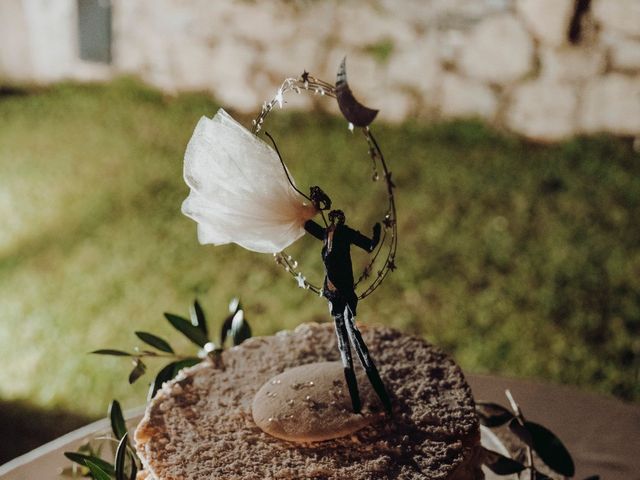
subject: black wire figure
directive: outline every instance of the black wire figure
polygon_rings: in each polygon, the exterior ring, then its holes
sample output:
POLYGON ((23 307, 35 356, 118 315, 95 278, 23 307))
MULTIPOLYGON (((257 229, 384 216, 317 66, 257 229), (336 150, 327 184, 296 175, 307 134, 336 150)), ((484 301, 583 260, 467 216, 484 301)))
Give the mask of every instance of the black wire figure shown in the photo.
MULTIPOLYGON (((325 268, 325 276, 322 293, 324 297, 328 299, 330 312, 333 317, 346 381, 352 402, 354 412, 359 413, 361 409, 361 403, 351 355, 351 344, 353 344, 359 359, 374 389, 387 412, 391 413, 391 401, 374 362, 355 322, 358 299, 354 289, 354 281, 350 251, 351 245, 355 245, 370 253, 375 249, 380 239, 381 225, 377 222, 373 228, 373 237, 369 238, 345 224, 345 216, 343 210, 331 210, 328 216, 329 224, 326 228, 309 219, 304 226, 307 232, 323 242, 322 257, 325 268)), ((331 199, 318 187, 311 187, 311 200, 319 211, 331 209, 331 199)))

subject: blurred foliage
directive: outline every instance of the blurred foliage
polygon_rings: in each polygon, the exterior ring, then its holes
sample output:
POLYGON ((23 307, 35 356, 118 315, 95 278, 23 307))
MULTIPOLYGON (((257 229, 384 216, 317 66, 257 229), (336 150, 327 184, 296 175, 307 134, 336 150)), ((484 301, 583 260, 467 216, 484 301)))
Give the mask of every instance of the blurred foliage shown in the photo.
MULTIPOLYGON (((198 245, 194 223, 179 213, 188 190, 182 179, 182 155, 199 116, 215 114, 217 105, 205 95, 191 93, 172 98, 125 79, 103 86, 65 84, 23 95, 0 95, 0 338, 0 399, 27 399, 39 406, 64 408, 99 416, 114 396, 129 407, 143 402, 147 385, 123 382, 123 359, 86 354, 98 348, 142 346, 131 333, 138 329, 175 339, 161 312, 179 310, 196 296, 214 326, 222 325, 228 299, 240 294, 256 335, 268 334, 307 321, 329 321, 325 301, 297 288, 268 255, 254 254, 234 245, 217 247, 198 245)), ((428 125, 409 122, 399 126, 373 125, 398 187, 399 239, 398 268, 377 292, 359 305, 359 321, 383 323, 423 336, 450 352, 467 371, 543 378, 635 400, 640 399, 640 159, 629 142, 609 137, 580 138, 557 146, 536 146, 473 122, 428 125)), ((348 131, 343 120, 322 114, 293 113, 274 111, 265 127, 273 134, 300 187, 319 183, 346 212, 348 224, 367 233, 380 215, 380 185, 373 185, 364 141, 348 131)), ((304 237, 293 249, 311 280, 320 283, 320 243, 304 237)), ((356 269, 365 261, 354 253, 356 269)))
POLYGON ((394 50, 395 46, 393 40, 389 38, 384 39, 372 44, 370 44, 364 47, 364 51, 372 56, 377 62, 382 63, 387 62, 390 58, 394 50))

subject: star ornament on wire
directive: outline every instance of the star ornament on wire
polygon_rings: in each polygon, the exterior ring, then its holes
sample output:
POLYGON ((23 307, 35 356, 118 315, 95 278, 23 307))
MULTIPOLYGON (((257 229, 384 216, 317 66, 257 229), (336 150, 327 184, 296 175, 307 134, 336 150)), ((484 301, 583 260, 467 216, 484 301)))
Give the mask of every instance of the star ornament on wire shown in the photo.
POLYGON ((386 215, 383 220, 383 225, 384 223, 385 228, 389 229, 395 225, 395 221, 390 215, 386 215))
POLYGON ((284 101, 282 89, 279 89, 275 97, 275 100, 281 109, 283 108, 283 105, 284 101))
POLYGON ((306 278, 301 274, 303 273, 298 273, 295 279, 298 285, 298 287, 305 289, 307 288, 306 278))

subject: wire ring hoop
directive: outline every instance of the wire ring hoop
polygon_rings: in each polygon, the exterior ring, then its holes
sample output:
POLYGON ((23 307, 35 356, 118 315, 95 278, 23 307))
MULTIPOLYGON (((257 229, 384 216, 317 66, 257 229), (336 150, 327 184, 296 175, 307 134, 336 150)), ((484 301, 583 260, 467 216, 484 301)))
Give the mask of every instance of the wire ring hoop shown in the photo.
MULTIPOLYGON (((394 194, 395 186, 393 182, 382 152, 369 127, 362 127, 362 132, 367 143, 369 156, 372 162, 373 173, 372 178, 374 182, 379 180, 378 165, 382 168, 382 179, 385 183, 387 195, 387 206, 383 217, 381 221, 383 225, 383 234, 378 245, 370 257, 369 261, 355 282, 354 288, 359 287, 358 300, 363 299, 370 295, 383 281, 389 272, 396 269, 395 260, 398 240, 396 208, 394 194)), ((335 86, 329 83, 314 77, 305 71, 299 78, 286 78, 273 98, 263 103, 260 114, 252 122, 252 131, 256 136, 262 130, 266 118, 276 105, 283 109, 285 95, 293 93, 298 94, 304 92, 310 94, 336 98, 335 86)), ((297 261, 283 250, 274 254, 275 261, 297 281, 299 287, 309 290, 318 295, 323 296, 322 287, 308 281, 300 269, 297 261)), ((354 130, 353 124, 349 124, 349 130, 354 130)))

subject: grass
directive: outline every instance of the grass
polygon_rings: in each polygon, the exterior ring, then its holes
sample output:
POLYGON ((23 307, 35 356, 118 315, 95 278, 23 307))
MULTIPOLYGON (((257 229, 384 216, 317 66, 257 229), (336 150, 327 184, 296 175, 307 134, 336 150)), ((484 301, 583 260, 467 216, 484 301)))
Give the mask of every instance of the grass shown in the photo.
MULTIPOLYGON (((130 407, 143 403, 146 389, 143 379, 132 387, 127 384, 128 360, 88 355, 87 351, 107 347, 132 348, 138 345, 133 330, 148 330, 172 339, 177 338, 161 314, 166 311, 186 315, 189 303, 197 296, 214 325, 221 323, 230 297, 240 294, 255 334, 268 334, 306 321, 328 321, 326 302, 301 290, 277 268, 270 256, 251 253, 236 246, 199 246, 194 223, 180 215, 180 204, 188 191, 181 178, 183 151, 199 116, 213 114, 218 106, 205 95, 191 94, 170 98, 125 79, 103 86, 61 85, 50 89, 0 97, 0 356, 0 397, 6 401, 27 400, 36 407, 68 409, 86 415, 102 415, 114 396, 130 407)), ((640 159, 628 142, 610 137, 583 138, 553 147, 535 146, 472 122, 429 125, 409 122, 399 126, 374 126, 397 184, 400 242, 397 271, 358 308, 360 321, 388 324, 425 337, 449 351, 467 371, 543 378, 638 401, 640 397, 640 159)), ((368 231, 375 215, 369 164, 363 145, 347 131, 345 122, 329 116, 280 113, 270 117, 267 129, 274 135, 300 186, 318 183, 344 208, 350 225, 368 231)), ((311 277, 320 280, 319 244, 304 238, 296 248, 311 277)))

